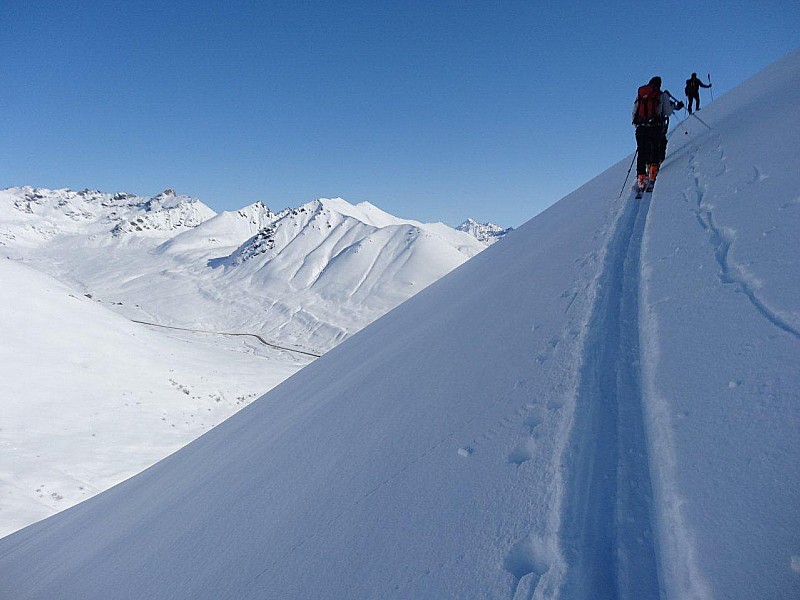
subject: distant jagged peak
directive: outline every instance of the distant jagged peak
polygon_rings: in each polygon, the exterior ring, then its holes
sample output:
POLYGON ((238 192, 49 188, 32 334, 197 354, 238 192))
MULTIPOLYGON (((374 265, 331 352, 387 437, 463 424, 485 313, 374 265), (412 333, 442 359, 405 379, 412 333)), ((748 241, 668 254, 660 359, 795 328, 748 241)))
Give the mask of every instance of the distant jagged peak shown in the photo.
POLYGON ((314 225, 321 226, 322 221, 329 228, 346 221, 353 221, 377 229, 385 227, 408 224, 415 225, 422 225, 416 222, 400 219, 380 209, 368 202, 364 202, 354 205, 341 197, 333 198, 319 198, 296 207, 287 208, 274 215, 273 221, 280 227, 304 227, 314 225))
POLYGON ((144 212, 136 214, 119 222, 112 230, 112 234, 116 236, 128 233, 163 232, 173 232, 195 227, 216 215, 214 211, 196 198, 177 194, 171 187, 139 205, 144 212))
POLYGON ((156 211, 166 209, 173 209, 181 206, 204 205, 200 200, 190 196, 177 194, 173 188, 168 188, 154 196, 142 204, 143 208, 148 211, 156 211))
POLYGON ((231 266, 238 266, 256 257, 269 253, 268 259, 280 252, 293 240, 308 235, 317 240, 316 245, 321 243, 335 227, 342 227, 346 230, 364 228, 358 238, 387 225, 397 225, 399 220, 368 204, 355 206, 341 198, 319 198, 296 207, 284 209, 267 220, 258 232, 243 244, 220 264, 231 266), (379 224, 365 212, 371 209, 386 217, 377 220, 383 221, 379 224))
POLYGON ((77 192, 67 188, 52 189, 28 186, 6 188, 4 191, 26 200, 41 204, 51 201, 60 201, 78 199, 89 202, 112 196, 109 194, 104 194, 97 190, 91 190, 87 188, 77 192))
POLYGON ((268 206, 261 200, 257 200, 239 210, 246 211, 260 211, 265 210, 271 212, 268 206))
POLYGON ((481 223, 471 218, 469 218, 455 229, 470 234, 478 240, 487 244, 493 244, 510 232, 513 228, 504 228, 491 222, 481 223))
POLYGON ((52 204, 63 206, 65 202, 75 202, 93 205, 98 204, 104 207, 130 207, 148 210, 160 210, 164 208, 171 208, 182 203, 189 204, 195 203, 202 204, 199 200, 186 196, 179 196, 171 187, 152 197, 148 198, 125 192, 118 192, 110 193, 88 188, 77 191, 67 188, 52 189, 29 186, 11 187, 3 190, 25 201, 37 204, 52 204))
POLYGON ((258 200, 235 211, 238 216, 253 221, 257 221, 276 216, 267 205, 260 200, 258 200))

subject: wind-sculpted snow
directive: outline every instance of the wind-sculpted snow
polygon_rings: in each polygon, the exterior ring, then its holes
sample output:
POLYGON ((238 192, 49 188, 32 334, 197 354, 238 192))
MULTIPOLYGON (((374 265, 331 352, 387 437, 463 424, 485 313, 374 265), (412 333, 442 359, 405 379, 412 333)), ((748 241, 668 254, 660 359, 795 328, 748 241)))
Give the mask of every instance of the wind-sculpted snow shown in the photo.
MULTIPOLYGON (((0 595, 18 598, 436 598, 579 599, 586 598, 745 599, 798 597, 800 464, 800 354, 793 316, 798 313, 797 235, 800 217, 787 176, 797 139, 800 52, 795 52, 707 108, 675 129, 654 194, 640 203, 619 192, 630 156, 349 339, 207 434, 140 475, 59 515, 0 540, 0 595)), ((303 264, 285 261, 291 275, 304 278, 303 264)), ((364 241, 357 256, 375 270, 364 241)), ((257 268, 259 257, 234 268, 257 268)))

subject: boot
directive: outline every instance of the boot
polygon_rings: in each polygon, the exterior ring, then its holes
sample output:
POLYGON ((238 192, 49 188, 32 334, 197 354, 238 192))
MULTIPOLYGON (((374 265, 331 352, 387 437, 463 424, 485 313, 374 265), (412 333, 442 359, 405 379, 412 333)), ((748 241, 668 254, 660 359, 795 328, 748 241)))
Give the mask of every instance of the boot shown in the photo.
POLYGON ((649 167, 649 179, 651 183, 655 182, 657 176, 658 170, 658 165, 656 164, 651 164, 649 167))
POLYGON ((646 187, 646 175, 644 174, 641 174, 637 175, 637 183, 640 190, 644 190, 646 187))

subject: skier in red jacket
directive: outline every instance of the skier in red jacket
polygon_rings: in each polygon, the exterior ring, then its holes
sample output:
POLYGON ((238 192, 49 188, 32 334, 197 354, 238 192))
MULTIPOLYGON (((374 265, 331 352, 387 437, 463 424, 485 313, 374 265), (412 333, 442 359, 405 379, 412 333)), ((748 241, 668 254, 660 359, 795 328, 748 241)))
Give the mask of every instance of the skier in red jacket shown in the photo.
POLYGON ((663 127, 665 120, 672 112, 669 94, 662 94, 661 86, 662 80, 657 76, 651 79, 648 84, 640 87, 633 109, 632 122, 636 129, 637 153, 637 183, 640 190, 644 190, 649 179, 651 184, 655 181, 659 164, 663 158, 662 154, 665 149, 663 127))

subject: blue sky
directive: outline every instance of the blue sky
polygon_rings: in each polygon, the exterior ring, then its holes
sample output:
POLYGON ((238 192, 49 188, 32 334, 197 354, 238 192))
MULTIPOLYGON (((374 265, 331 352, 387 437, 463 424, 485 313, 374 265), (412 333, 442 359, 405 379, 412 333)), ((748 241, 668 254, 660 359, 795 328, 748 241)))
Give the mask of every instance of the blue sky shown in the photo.
MULTIPOLYGON (((787 1, 662 3, 622 2, 418 1, 114 2, 46 2, 3 0, 0 5, 2 68, 0 72, 0 187, 20 185, 101 189, 151 195, 167 187, 199 198, 216 210, 231 210, 260 199, 276 210, 324 196, 340 196, 354 203, 367 200, 398 216, 457 224, 468 216, 516 227, 635 149, 629 111, 637 86, 658 73, 675 96, 682 96, 683 83, 692 71, 711 74, 715 98, 799 45, 800 3, 787 1)), ((703 103, 711 101, 709 90, 703 90, 703 103)))

